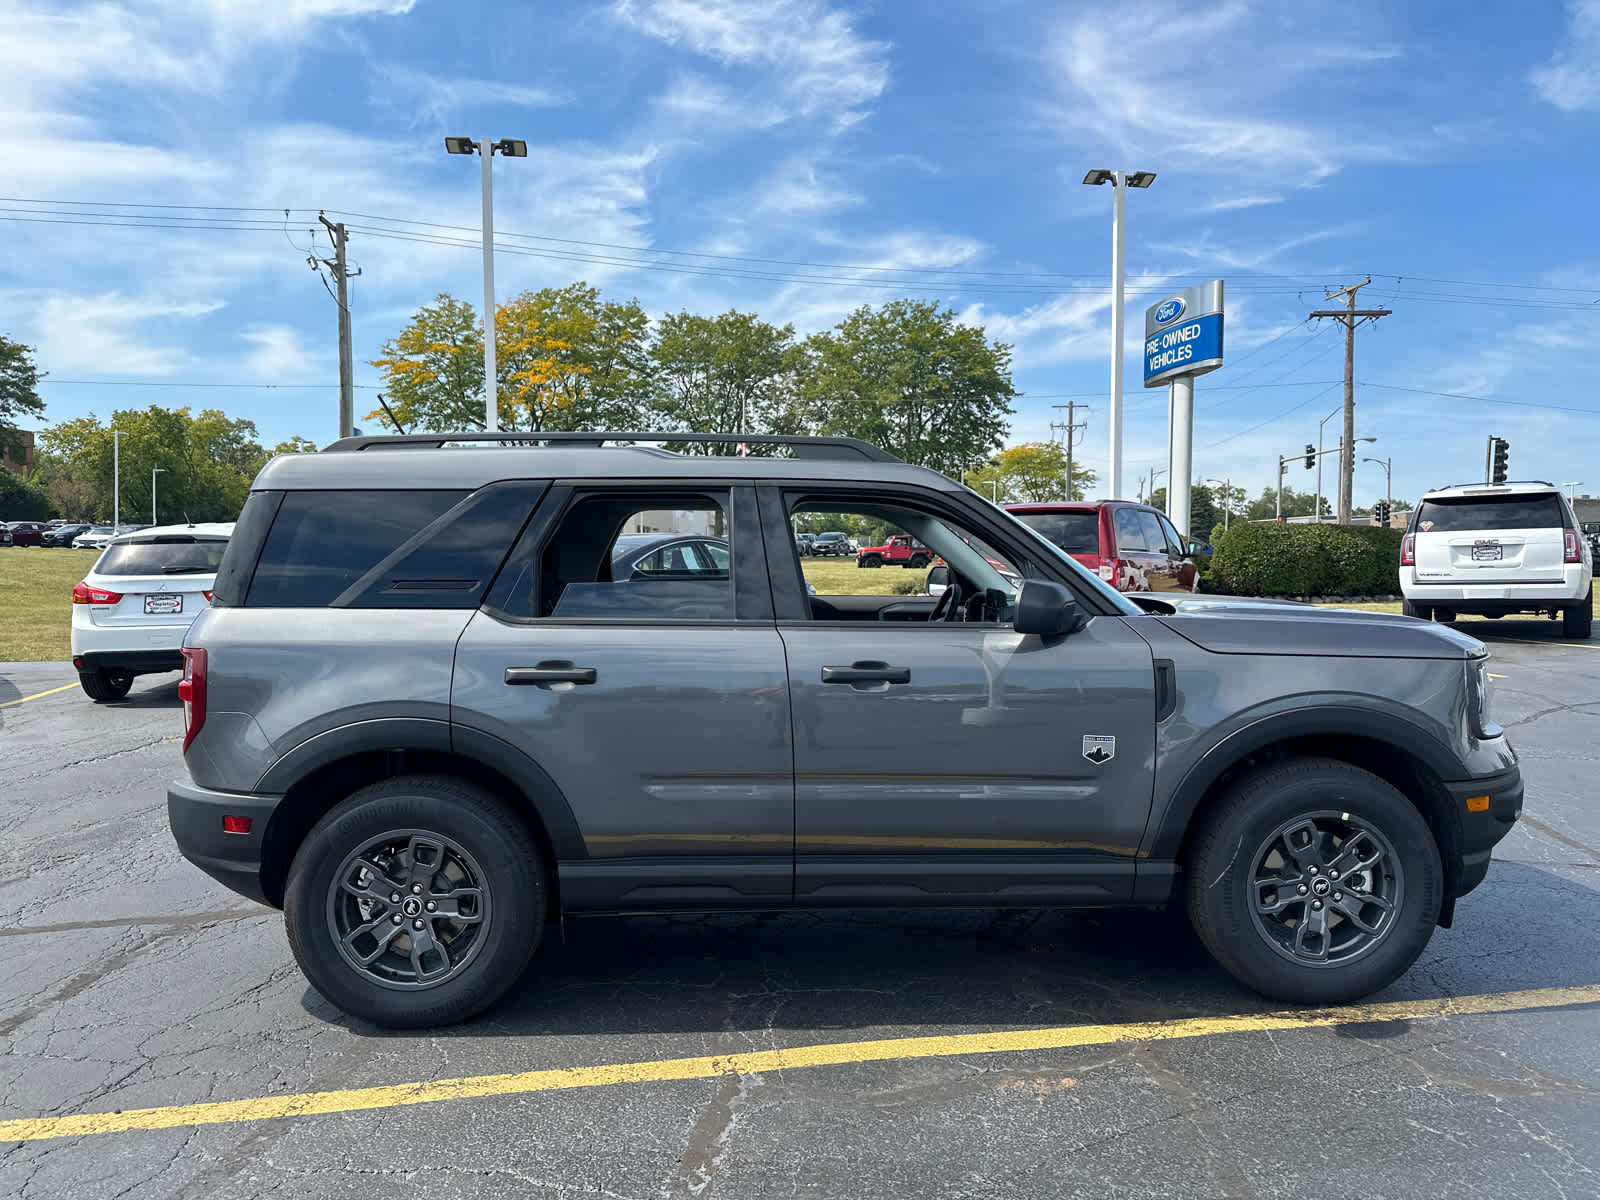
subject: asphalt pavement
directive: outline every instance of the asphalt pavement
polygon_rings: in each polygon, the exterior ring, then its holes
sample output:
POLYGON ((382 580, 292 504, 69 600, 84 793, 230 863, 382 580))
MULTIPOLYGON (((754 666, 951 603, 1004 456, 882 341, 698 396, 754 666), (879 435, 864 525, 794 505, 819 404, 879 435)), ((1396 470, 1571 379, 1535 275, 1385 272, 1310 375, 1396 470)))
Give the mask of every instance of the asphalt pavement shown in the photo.
POLYGON ((0 989, 0 1195, 11 1197, 568 1197, 938 1196, 965 1197, 1592 1196, 1600 1194, 1600 875, 1600 642, 1564 643, 1549 622, 1507 620, 1468 627, 1494 645, 1495 714, 1518 746, 1527 785, 1526 818, 1498 849, 1489 876, 1406 976, 1364 1008, 1289 1017, 1230 981, 1170 914, 915 911, 587 919, 552 930, 514 995, 475 1023, 434 1033, 392 1034, 344 1019, 306 986, 289 953, 279 915, 224 890, 179 858, 165 826, 164 783, 182 771, 176 676, 141 679, 125 704, 90 704, 66 664, 0 664, 0 989))

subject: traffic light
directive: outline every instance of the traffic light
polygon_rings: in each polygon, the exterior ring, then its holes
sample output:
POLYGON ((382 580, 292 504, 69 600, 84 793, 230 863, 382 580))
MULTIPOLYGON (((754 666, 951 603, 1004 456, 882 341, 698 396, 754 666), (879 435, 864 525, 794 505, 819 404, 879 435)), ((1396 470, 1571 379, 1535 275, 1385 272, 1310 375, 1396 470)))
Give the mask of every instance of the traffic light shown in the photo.
POLYGON ((1377 523, 1383 527, 1388 527, 1390 520, 1390 516, 1391 510, 1388 502, 1379 502, 1376 506, 1377 523))
POLYGON ((1497 437, 1493 439, 1491 483, 1501 484, 1506 482, 1508 477, 1507 471, 1509 443, 1506 439, 1497 437))
POLYGON ((1307 443, 1305 447, 1306 454, 1305 459, 1305 467, 1309 470, 1315 468, 1316 454, 1316 449, 1313 444, 1307 443))

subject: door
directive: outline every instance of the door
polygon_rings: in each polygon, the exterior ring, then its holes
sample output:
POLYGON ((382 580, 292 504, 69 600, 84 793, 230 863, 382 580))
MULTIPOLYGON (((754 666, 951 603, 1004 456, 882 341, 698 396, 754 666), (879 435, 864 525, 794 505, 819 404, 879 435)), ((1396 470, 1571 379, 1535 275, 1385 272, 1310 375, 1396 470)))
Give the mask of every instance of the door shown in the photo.
POLYGON ((1152 528, 1143 523, 1141 510, 1131 507, 1114 509, 1113 525, 1117 544, 1118 572, 1114 586, 1125 592, 1156 590, 1161 574, 1166 568, 1165 542, 1152 539, 1152 528))
POLYGON ((587 857, 561 863, 562 901, 567 910, 788 904, 792 896, 793 799, 791 729, 783 645, 773 623, 751 489, 706 491, 643 486, 597 490, 555 488, 457 645, 451 705, 453 723, 511 744, 547 774, 570 808, 587 857), (682 527, 659 531, 665 540, 708 527, 728 529, 727 547, 706 544, 706 570, 613 573, 618 534, 645 511, 682 527))
POLYGON ((1198 575, 1193 554, 1186 539, 1179 534, 1167 516, 1157 515, 1157 521, 1166 544, 1169 558, 1169 575, 1171 582, 1171 590, 1191 592, 1196 591, 1198 575))
MULTIPOLYGON (((948 499, 787 493, 782 502, 788 515, 823 512, 900 525, 944 559, 958 590, 954 601, 908 600, 902 595, 835 597, 822 594, 779 602, 779 626, 788 659, 796 776, 796 899, 800 903, 1109 902, 1131 897, 1135 854, 1151 808, 1155 708, 1153 663, 1149 646, 1118 616, 1096 616, 1072 636, 1048 640, 1017 634, 1008 624, 1017 573, 1043 574, 1030 549, 966 527, 948 499)), ((774 590, 800 587, 796 571, 774 571, 774 590)), ((769 532, 768 546, 786 541, 782 526, 769 532)))

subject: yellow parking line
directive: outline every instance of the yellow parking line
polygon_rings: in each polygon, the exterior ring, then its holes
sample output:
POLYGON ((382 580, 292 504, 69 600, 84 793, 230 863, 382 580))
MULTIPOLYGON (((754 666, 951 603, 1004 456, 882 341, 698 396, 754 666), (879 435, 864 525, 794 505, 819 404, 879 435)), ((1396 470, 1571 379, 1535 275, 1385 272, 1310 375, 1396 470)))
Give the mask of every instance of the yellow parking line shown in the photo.
POLYGON ((62 692, 79 686, 77 683, 72 683, 7 702, 0 703, 0 708, 9 707, 62 692))
POLYGON ((1587 642, 1581 643, 1574 643, 1498 637, 1494 637, 1489 644, 1503 642, 1539 646, 1548 646, 1600 650, 1600 644, 1587 642))
POLYGON ((264 1120, 382 1109, 455 1100, 591 1088, 621 1084, 703 1079, 859 1063, 1044 1050, 1205 1037, 1225 1034, 1317 1028, 1374 1022, 1528 1011, 1600 1003, 1600 984, 1447 998, 1401 1001, 1327 1009, 1213 1017, 835 1043, 722 1055, 527 1071, 371 1087, 99 1113, 0 1121, 0 1143, 264 1120))

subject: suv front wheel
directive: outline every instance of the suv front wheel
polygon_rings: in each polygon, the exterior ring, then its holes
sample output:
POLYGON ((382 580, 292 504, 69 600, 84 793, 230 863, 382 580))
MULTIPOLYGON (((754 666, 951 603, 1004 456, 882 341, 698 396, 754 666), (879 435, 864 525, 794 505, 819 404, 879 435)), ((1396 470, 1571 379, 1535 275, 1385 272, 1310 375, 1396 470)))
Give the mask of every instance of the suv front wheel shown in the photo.
POLYGON ((1426 822, 1407 798, 1383 780, 1352 765, 1328 759, 1303 758, 1267 767, 1239 779, 1201 827, 1188 864, 1187 889, 1191 921, 1212 955, 1236 978, 1271 998, 1292 1003, 1322 1005, 1347 1002, 1383 988, 1409 969, 1429 940, 1443 901, 1443 874, 1437 844, 1426 822))
POLYGON ((288 877, 284 906, 288 937, 297 962, 314 987, 339 1009, 382 1026, 408 1028, 449 1024, 472 1017, 498 999, 523 971, 539 940, 545 911, 545 882, 539 854, 522 822, 495 796, 451 777, 418 775, 388 779, 356 791, 317 822, 295 855, 288 877))

